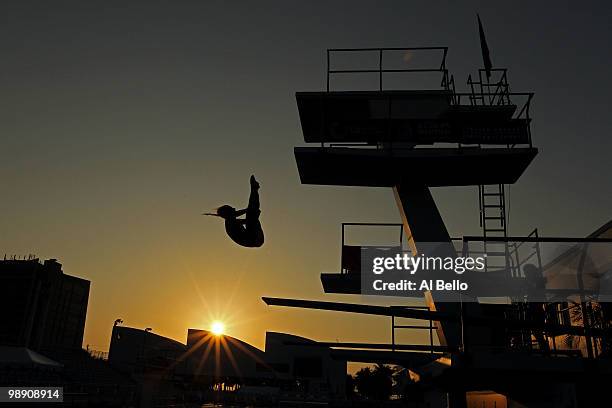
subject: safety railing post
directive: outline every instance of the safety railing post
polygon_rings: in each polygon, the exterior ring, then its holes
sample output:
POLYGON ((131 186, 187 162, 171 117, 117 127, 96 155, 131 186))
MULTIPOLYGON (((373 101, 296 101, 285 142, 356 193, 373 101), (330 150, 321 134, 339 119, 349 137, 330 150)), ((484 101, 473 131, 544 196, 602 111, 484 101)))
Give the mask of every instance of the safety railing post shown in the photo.
POLYGON ((395 351, 395 317, 392 313, 391 318, 391 328, 392 346, 392 351, 395 351))
POLYGON ((383 57, 383 49, 379 49, 379 90, 382 91, 383 83, 382 75, 383 73, 382 67, 383 57))
POLYGON ((327 53, 327 92, 329 92, 330 78, 330 51, 328 48, 327 53))
POLYGON ((430 350, 431 354, 434 354, 433 347, 433 321, 430 317, 429 322, 429 328, 430 346, 430 350))

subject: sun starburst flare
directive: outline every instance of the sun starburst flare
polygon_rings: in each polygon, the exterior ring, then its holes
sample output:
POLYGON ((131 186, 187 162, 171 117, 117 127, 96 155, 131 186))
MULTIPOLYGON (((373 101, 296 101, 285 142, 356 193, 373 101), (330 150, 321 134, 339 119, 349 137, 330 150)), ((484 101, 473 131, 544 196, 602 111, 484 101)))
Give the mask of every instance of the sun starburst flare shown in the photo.
POLYGON ((211 326, 211 331, 214 335, 219 336, 223 335, 225 331, 225 326, 222 322, 218 321, 214 321, 211 326))

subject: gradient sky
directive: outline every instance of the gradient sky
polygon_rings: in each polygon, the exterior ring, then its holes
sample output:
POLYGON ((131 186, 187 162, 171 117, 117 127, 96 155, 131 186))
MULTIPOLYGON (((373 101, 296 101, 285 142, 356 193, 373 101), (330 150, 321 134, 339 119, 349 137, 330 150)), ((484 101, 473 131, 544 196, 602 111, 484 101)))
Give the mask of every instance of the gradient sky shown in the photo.
MULTIPOLYGON (((262 348, 265 330, 283 331, 327 341, 389 341, 389 320, 384 318, 265 307, 261 295, 351 301, 364 299, 323 295, 318 273, 338 270, 341 221, 397 222, 399 218, 390 189, 302 186, 299 180, 291 148, 303 142, 294 95, 295 91, 323 90, 326 47, 449 46, 448 66, 460 84, 481 65, 475 12, 482 16, 494 66, 508 68, 512 91, 535 91, 532 108, 534 144, 542 151, 511 191, 510 234, 521 235, 538 226, 542 235, 585 236, 612 217, 612 185, 611 181, 612 121, 610 116, 612 12, 611 2, 532 2, 288 1, 240 2, 202 1, 118 2, 3 1, 0 6, 0 102, 0 252, 60 259, 66 272, 92 281, 84 344, 100 350, 107 350, 112 323, 117 317, 134 327, 152 327, 155 332, 185 342, 188 327, 209 328, 212 319, 225 320, 230 334, 262 348), (261 181, 262 221, 268 238, 264 247, 256 250, 237 247, 226 236, 221 221, 198 215, 224 203, 246 205, 249 175, 254 172, 261 181)), ((434 190, 440 207, 453 236, 479 233, 476 187, 434 190)))

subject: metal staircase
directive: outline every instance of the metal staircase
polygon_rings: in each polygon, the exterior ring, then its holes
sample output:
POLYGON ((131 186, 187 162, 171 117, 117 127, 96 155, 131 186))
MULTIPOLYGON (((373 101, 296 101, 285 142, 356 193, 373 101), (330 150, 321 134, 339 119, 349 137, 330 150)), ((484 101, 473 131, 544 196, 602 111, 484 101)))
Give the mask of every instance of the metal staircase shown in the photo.
POLYGON ((509 265, 509 252, 507 242, 490 242, 486 239, 494 237, 507 238, 507 224, 505 202, 506 201, 504 184, 495 184, 493 185, 479 185, 480 226, 482 227, 484 240, 483 245, 483 250, 486 255, 485 267, 485 271, 496 271, 508 269, 509 265))

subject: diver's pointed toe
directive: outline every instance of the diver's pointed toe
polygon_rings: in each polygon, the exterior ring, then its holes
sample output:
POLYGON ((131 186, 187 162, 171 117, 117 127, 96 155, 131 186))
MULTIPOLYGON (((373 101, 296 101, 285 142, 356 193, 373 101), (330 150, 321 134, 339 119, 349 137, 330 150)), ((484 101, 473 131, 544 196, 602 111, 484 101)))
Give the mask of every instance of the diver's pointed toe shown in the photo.
POLYGON ((259 189, 260 187, 260 185, 255 178, 254 174, 253 176, 252 174, 250 178, 250 183, 252 188, 259 189))

